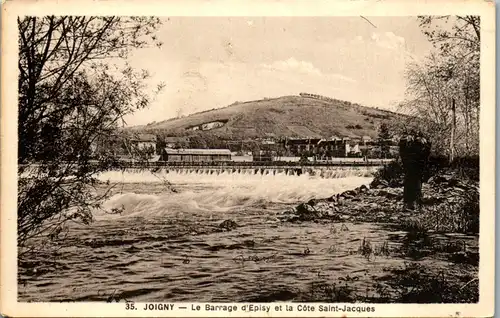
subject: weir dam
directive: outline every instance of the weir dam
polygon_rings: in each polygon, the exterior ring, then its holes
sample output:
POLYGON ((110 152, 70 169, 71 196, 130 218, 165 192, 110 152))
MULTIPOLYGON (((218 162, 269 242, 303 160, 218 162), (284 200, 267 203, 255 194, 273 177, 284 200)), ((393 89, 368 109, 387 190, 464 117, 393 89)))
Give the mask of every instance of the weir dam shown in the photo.
POLYGON ((371 161, 324 163, 272 162, 200 162, 196 163, 188 162, 129 162, 121 164, 116 170, 136 171, 147 170, 156 173, 163 173, 213 175, 229 174, 252 175, 280 175, 299 176, 303 175, 314 176, 324 178, 336 178, 344 176, 369 176, 386 164, 392 160, 371 160, 371 161))

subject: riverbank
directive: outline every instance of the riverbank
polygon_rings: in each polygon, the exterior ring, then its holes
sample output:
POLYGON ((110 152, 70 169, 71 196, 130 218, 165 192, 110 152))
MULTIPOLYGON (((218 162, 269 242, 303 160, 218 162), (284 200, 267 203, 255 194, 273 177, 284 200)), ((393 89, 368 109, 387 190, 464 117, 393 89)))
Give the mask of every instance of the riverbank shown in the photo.
POLYGON ((377 295, 369 297, 359 290, 350 289, 347 283, 341 288, 340 282, 322 283, 311 287, 310 293, 303 296, 303 301, 346 301, 434 303, 439 302, 474 302, 478 301, 479 237, 479 182, 464 175, 460 169, 449 169, 438 170, 423 186, 424 201, 420 210, 413 212, 404 211, 402 200, 403 192, 401 171, 391 174, 379 173, 371 183, 327 198, 310 200, 280 214, 279 217, 282 222, 306 225, 331 223, 333 228, 348 232, 348 224, 373 223, 401 234, 389 236, 386 242, 377 245, 362 236, 358 249, 351 251, 361 257, 378 258, 391 274, 376 278, 373 283, 379 291, 377 295), (393 267, 396 259, 405 259, 404 267, 393 267), (446 261, 446 266, 436 266, 438 262, 446 261))

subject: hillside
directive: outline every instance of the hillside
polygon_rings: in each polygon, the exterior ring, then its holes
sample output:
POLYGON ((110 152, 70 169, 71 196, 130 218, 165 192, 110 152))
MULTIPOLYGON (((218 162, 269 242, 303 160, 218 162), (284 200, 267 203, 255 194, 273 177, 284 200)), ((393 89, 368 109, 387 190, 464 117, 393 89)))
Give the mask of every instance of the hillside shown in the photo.
POLYGON ((378 128, 381 122, 389 123, 403 116, 396 113, 378 109, 366 107, 348 102, 333 99, 304 96, 285 96, 277 98, 235 103, 223 108, 206 111, 179 118, 158 122, 154 122, 147 125, 131 127, 129 130, 143 133, 147 132, 160 133, 175 136, 186 136, 197 135, 239 140, 245 139, 262 138, 269 136, 280 137, 321 137, 328 138, 333 136, 344 137, 354 137, 369 136, 375 139, 378 134, 378 128))

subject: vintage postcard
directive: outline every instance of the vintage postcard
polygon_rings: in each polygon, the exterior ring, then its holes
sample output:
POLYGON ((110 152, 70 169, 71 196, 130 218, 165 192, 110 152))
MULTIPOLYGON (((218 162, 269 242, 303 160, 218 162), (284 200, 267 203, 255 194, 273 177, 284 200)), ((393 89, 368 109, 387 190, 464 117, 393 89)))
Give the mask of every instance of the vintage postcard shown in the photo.
POLYGON ((409 317, 493 317, 494 282, 495 166, 495 3, 488 1, 151 1, 46 1, 7 1, 2 8, 1 209, 1 314, 10 317, 409 317))

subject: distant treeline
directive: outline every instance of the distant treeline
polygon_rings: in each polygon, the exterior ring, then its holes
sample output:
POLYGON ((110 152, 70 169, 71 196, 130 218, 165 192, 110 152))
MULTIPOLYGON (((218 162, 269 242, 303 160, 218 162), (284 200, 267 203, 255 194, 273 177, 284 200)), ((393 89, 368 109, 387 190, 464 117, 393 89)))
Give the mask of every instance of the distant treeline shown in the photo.
POLYGON ((316 94, 304 93, 303 93, 298 94, 302 97, 314 98, 316 99, 328 101, 334 102, 338 100, 332 98, 316 94))

